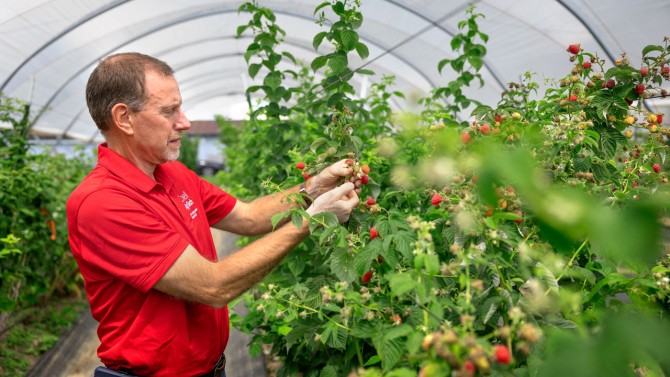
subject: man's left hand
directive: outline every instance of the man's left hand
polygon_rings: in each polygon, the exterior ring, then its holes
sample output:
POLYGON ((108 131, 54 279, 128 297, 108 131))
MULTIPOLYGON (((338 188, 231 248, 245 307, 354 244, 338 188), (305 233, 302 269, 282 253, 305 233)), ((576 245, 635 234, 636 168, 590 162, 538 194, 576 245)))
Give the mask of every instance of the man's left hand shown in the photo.
POLYGON ((354 184, 356 193, 360 193, 361 189, 361 183, 360 178, 353 176, 353 168, 345 163, 345 158, 329 166, 308 181, 307 187, 307 191, 309 195, 315 198, 326 192, 330 191, 339 185, 340 178, 350 176, 352 177, 348 180, 354 184))

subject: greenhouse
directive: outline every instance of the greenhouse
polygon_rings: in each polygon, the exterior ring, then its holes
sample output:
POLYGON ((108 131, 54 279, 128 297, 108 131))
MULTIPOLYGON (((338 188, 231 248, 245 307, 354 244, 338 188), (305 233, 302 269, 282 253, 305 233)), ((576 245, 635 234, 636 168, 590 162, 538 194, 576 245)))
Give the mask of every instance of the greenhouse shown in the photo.
POLYGON ((404 0, 179 1, 175 0, 7 0, 0 15, 0 345, 0 376, 291 376, 670 376, 670 186, 666 158, 670 137, 670 48, 670 2, 663 0, 412 1, 404 0))

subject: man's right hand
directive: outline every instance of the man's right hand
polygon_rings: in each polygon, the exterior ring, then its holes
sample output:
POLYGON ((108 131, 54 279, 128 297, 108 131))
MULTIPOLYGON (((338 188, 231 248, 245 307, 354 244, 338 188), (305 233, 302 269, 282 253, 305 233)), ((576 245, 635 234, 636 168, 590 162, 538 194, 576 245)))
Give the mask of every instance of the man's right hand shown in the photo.
POLYGON ((311 206, 305 211, 312 216, 318 213, 327 212, 331 212, 335 214, 341 224, 342 223, 347 221, 351 212, 360 202, 353 183, 347 182, 342 185, 324 193, 314 200, 311 206))

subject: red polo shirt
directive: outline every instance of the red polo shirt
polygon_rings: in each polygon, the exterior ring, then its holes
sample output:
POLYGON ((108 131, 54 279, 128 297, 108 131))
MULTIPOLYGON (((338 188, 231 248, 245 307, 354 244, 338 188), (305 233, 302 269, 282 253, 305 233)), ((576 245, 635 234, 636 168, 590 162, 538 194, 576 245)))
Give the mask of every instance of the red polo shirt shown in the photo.
POLYGON ((174 298, 152 288, 190 243, 207 260, 216 261, 217 255, 209 227, 224 217, 235 207, 236 199, 199 177, 179 162, 169 162, 156 167, 153 180, 125 159, 102 144, 99 148, 98 164, 74 191, 66 203, 70 246, 84 279, 93 317, 99 322, 98 335, 101 341, 98 356, 105 365, 114 369, 125 368, 140 376, 189 376, 203 374, 211 370, 225 348, 230 333, 227 308, 218 309, 174 298))

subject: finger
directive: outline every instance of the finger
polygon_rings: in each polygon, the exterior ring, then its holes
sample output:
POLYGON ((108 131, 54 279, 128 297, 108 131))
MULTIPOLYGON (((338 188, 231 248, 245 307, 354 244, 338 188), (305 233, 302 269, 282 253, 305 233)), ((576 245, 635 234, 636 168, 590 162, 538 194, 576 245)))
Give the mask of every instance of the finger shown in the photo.
POLYGON ((344 201, 344 203, 346 207, 344 208, 349 208, 349 212, 350 211, 357 207, 359 203, 359 198, 355 190, 351 190, 349 194, 349 198, 348 199, 344 201))
POLYGON ((345 163, 346 159, 343 159, 333 164, 329 167, 330 172, 335 175, 344 177, 353 173, 353 168, 348 165, 345 163))
POLYGON ((334 196, 339 197, 340 197, 351 191, 353 191, 355 187, 353 183, 349 182, 347 182, 336 188, 330 191, 332 192, 334 196))

